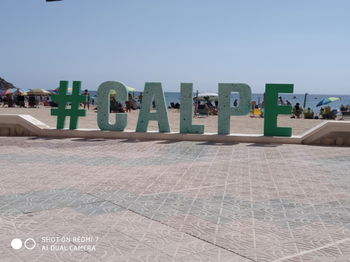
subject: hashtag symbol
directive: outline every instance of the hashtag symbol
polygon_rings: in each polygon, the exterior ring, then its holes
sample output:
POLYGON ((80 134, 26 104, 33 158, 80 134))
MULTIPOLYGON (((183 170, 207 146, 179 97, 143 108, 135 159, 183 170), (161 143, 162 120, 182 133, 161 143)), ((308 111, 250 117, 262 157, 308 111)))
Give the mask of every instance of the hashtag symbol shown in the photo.
POLYGON ((83 109, 79 109, 81 103, 87 102, 87 96, 80 94, 81 86, 81 81, 73 81, 72 95, 67 94, 68 85, 68 81, 60 81, 59 91, 58 95, 52 95, 52 101, 58 103, 58 109, 51 109, 51 115, 57 116, 57 129, 63 129, 65 126, 65 121, 67 116, 70 116, 70 122, 69 129, 77 129, 78 122, 78 118, 82 116, 86 116, 86 111, 83 109), (71 103, 70 108, 67 108, 67 103, 71 103))

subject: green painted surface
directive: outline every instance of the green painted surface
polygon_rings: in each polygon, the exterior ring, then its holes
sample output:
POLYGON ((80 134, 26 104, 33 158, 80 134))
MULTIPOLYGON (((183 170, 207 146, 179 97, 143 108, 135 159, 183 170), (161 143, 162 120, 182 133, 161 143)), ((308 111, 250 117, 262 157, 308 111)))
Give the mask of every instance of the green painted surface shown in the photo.
POLYGON ((80 109, 80 103, 87 102, 87 96, 81 94, 81 81, 73 81, 72 95, 67 94, 68 85, 68 81, 60 81, 59 94, 51 96, 52 101, 58 103, 58 109, 51 109, 51 115, 57 116, 57 122, 56 129, 63 129, 65 126, 65 120, 67 116, 70 116, 70 122, 69 129, 77 129, 78 123, 78 118, 82 116, 86 116, 86 112, 84 109, 80 109), (67 103, 71 104, 70 108, 67 108, 67 103))
POLYGON ((136 132, 147 132, 149 121, 153 120, 158 122, 159 132, 170 132, 170 128, 167 111, 164 94, 162 88, 161 83, 150 82, 145 84, 145 88, 144 90, 141 108, 139 114, 136 130, 136 132), (155 112, 151 112, 152 104, 153 100, 155 103, 155 112))
POLYGON ((192 83, 182 83, 181 86, 181 95, 180 116, 180 133, 202 134, 204 133, 204 125, 193 125, 192 123, 193 109, 193 87, 192 83))
POLYGON ((251 88, 246 84, 236 83, 238 84, 232 83, 219 83, 219 96, 218 105, 219 109, 218 116, 218 134, 225 135, 230 134, 230 123, 231 119, 230 119, 232 115, 244 115, 248 114, 250 110, 251 94, 251 88), (239 103, 239 107, 231 107, 231 101, 230 97, 232 92, 238 92, 240 97, 239 103))
POLYGON ((115 99, 120 102, 123 102, 128 100, 127 94, 127 90, 126 86, 122 83, 113 81, 108 81, 101 84, 98 89, 97 95, 99 103, 98 106, 97 122, 99 127, 101 130, 120 131, 124 131, 127 125, 127 113, 115 113, 115 122, 113 125, 110 121, 110 94, 111 90, 115 90, 116 94, 115 99))
POLYGON ((290 115, 292 110, 291 106, 282 105, 278 105, 278 99, 279 93, 293 93, 293 88, 294 88, 293 84, 266 84, 265 95, 265 101, 264 124, 264 136, 285 136, 290 137, 292 134, 292 129, 288 127, 277 127, 277 116, 280 114, 285 114, 290 115))

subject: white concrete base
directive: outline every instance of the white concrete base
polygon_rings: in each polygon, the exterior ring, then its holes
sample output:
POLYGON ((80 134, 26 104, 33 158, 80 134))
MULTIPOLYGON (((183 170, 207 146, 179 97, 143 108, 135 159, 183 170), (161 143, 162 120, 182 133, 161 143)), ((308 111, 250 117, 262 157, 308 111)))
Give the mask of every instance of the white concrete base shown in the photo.
POLYGON ((42 130, 50 128, 49 126, 45 124, 33 117, 29 115, 25 115, 21 114, 17 115, 9 114, 8 115, 2 114, 0 117, 0 135, 3 136, 39 136, 42 130))
POLYGON ((114 139, 147 140, 164 140, 187 141, 202 141, 224 143, 268 143, 291 144, 308 144, 331 145, 336 145, 341 146, 346 145, 350 145, 350 121, 330 121, 324 122, 300 136, 284 137, 268 137, 261 134, 254 134, 250 135, 244 134, 240 134, 220 135, 212 133, 198 134, 165 133, 153 132, 142 133, 133 131, 126 131, 122 132, 114 131, 103 131, 95 129, 81 129, 73 130, 65 129, 61 130, 53 129, 29 115, 0 115, 0 136, 28 136, 51 137, 74 138, 82 138, 91 139, 95 138, 114 139))
POLYGON ((265 137, 265 136, 256 134, 252 135, 241 134, 219 135, 213 133, 197 134, 182 134, 173 132, 169 133, 161 133, 153 131, 147 132, 145 133, 128 130, 123 132, 113 131, 103 131, 95 129, 84 129, 70 130, 66 129, 62 130, 52 129, 45 129, 41 136, 54 137, 62 137, 89 138, 123 139, 140 140, 165 140, 188 141, 204 141, 224 143, 276 143, 301 144, 301 137, 265 137))

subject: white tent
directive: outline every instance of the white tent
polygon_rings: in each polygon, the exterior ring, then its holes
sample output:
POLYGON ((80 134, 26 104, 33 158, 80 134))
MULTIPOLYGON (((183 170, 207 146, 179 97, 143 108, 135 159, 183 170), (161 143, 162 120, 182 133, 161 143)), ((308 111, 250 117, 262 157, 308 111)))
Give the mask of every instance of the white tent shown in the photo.
POLYGON ((216 93, 211 93, 207 92, 209 93, 200 93, 198 94, 198 98, 201 100, 203 100, 207 98, 209 98, 210 101, 214 101, 218 100, 218 94, 216 93))

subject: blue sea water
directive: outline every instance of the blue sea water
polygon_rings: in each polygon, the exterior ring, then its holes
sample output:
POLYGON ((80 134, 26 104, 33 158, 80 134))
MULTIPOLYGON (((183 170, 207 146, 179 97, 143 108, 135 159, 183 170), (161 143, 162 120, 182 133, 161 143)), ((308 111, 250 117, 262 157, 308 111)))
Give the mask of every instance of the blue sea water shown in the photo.
MULTIPOLYGON (((329 97, 337 97, 341 100, 330 103, 329 106, 333 109, 339 109, 342 104, 346 105, 350 103, 350 95, 341 95, 333 94, 335 95, 311 94, 306 95, 306 108, 310 107, 314 112, 318 113, 321 107, 316 107, 317 103, 323 99, 329 97)), ((280 94, 284 102, 287 100, 291 102, 293 106, 298 102, 303 108, 304 104, 304 100, 305 94, 280 94)), ((181 105, 180 96, 180 92, 164 92, 165 97, 167 105, 169 106, 171 102, 177 103, 178 101, 181 105)), ((263 101, 263 94, 252 94, 252 101, 256 101, 258 105, 263 101)), ((233 93, 231 97, 232 101, 239 98, 238 94, 233 93)), ((91 96, 96 96, 97 92, 95 91, 89 91, 91 96)), ((137 97, 139 94, 139 92, 135 92, 134 95, 137 97)))

